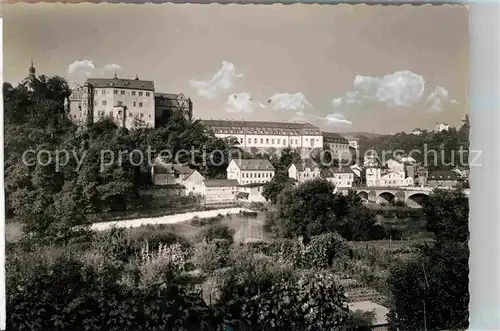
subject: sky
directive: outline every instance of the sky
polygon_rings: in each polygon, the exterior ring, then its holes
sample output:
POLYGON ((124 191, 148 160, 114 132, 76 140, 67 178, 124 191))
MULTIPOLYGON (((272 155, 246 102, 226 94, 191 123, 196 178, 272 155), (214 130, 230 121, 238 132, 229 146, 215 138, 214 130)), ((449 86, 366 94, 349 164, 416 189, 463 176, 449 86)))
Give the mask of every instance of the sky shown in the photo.
POLYGON ((84 81, 86 77, 113 77, 115 70, 120 78, 154 80, 156 92, 182 93, 193 100, 195 118, 298 122, 309 122, 326 131, 344 132, 394 133, 418 128, 433 129, 437 121, 457 126, 468 111, 468 9, 459 5, 438 6, 296 5, 276 5, 85 4, 20 4, 3 4, 4 32, 4 80, 15 84, 25 77, 32 59, 39 74, 64 76, 71 86, 84 81))

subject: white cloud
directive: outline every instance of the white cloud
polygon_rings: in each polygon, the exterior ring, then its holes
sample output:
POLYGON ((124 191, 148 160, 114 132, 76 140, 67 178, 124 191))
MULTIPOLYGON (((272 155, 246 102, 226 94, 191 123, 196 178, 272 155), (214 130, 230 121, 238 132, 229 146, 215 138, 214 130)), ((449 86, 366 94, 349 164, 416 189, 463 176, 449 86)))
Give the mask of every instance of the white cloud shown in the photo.
POLYGON ((228 96, 226 103, 226 112, 252 112, 253 108, 254 102, 250 94, 246 92, 242 92, 240 93, 234 93, 228 96))
POLYGON ((68 74, 72 75, 78 73, 91 74, 96 68, 92 60, 90 60, 84 59, 86 60, 79 61, 75 61, 68 66, 68 74))
POLYGON ((326 120, 328 124, 333 124, 352 125, 353 123, 345 118, 343 114, 339 113, 333 113, 326 116, 325 119, 326 120))
POLYGON ((408 108, 427 104, 431 110, 438 111, 442 110, 444 102, 458 103, 454 100, 449 100, 448 92, 443 88, 439 86, 431 93, 427 99, 424 98, 425 86, 426 83, 423 77, 408 70, 403 70, 386 75, 382 77, 356 76, 354 80, 354 90, 332 100, 333 107, 336 109, 348 110, 354 108, 359 108, 360 106, 379 105, 390 107, 404 107, 408 108))
POLYGON ((104 67, 104 70, 109 71, 117 71, 121 69, 121 66, 117 64, 109 64, 104 67))
POLYGON ((353 123, 347 119, 345 117, 342 113, 333 113, 328 115, 324 117, 308 113, 304 113, 303 111, 299 111, 294 114, 296 115, 289 120, 295 122, 312 122, 312 123, 320 126, 324 126, 325 124, 330 125, 352 125, 353 123))
POLYGON ((343 97, 334 99, 333 102, 334 107, 339 107, 347 105, 360 105, 367 102, 375 102, 390 106, 410 107, 420 102, 425 88, 425 81, 423 77, 410 71, 405 70, 395 72, 391 74, 380 77, 361 76, 359 75, 355 77, 354 84, 355 91, 349 92, 343 97))
POLYGON ((237 74, 234 64, 230 62, 223 61, 220 69, 214 74, 210 80, 206 81, 191 80, 189 85, 193 88, 197 90, 199 96, 204 97, 208 99, 214 99, 217 95, 218 90, 227 90, 233 87, 233 79, 236 78, 243 77, 243 74, 237 74))
POLYGON ((78 83, 82 83, 89 77, 108 77, 112 75, 117 71, 121 69, 121 66, 117 64, 108 64, 103 67, 98 67, 94 64, 92 60, 85 59, 75 61, 68 66, 68 76, 76 82, 78 83))
POLYGON ((289 93, 277 93, 272 96, 268 99, 268 104, 272 106, 276 110, 281 109, 288 110, 301 111, 307 106, 313 107, 307 100, 303 93, 298 92, 293 94, 289 93))
POLYGON ((450 100, 449 97, 449 92, 444 88, 440 86, 437 86, 434 91, 431 92, 428 97, 426 101, 428 105, 430 111, 438 112, 442 111, 446 103, 452 103, 456 104, 459 103, 455 100, 450 100))

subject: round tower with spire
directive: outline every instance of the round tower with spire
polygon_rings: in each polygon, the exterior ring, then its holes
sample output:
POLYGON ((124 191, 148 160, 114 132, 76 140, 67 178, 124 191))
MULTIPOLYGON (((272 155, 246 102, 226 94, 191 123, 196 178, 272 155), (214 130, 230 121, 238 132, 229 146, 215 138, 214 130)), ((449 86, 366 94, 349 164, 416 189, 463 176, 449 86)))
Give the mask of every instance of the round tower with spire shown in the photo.
POLYGON ((37 78, 36 77, 36 70, 34 66, 33 62, 32 60, 29 68, 28 71, 28 76, 23 79, 20 84, 21 85, 25 87, 31 92, 35 91, 36 86, 38 82, 37 78))
POLYGON ((36 73, 36 70, 33 63, 33 60, 31 60, 31 64, 29 68, 29 76, 34 77, 36 73))

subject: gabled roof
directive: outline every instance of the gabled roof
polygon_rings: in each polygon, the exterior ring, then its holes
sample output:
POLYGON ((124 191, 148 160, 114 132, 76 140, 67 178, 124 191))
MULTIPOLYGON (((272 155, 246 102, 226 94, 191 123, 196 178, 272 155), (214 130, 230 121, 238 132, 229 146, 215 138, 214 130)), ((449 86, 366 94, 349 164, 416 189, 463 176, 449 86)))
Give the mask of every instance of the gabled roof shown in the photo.
POLYGON ((337 133, 329 132, 322 132, 323 140, 326 143, 333 143, 344 144, 348 144, 348 140, 337 133))
POLYGON ((176 101, 181 95, 182 94, 165 93, 163 93, 155 92, 154 95, 155 98, 175 99, 176 101))
POLYGON ((247 188, 259 187, 263 186, 267 183, 251 183, 247 184, 239 185, 242 187, 249 187, 247 188))
POLYGON ((154 81, 149 81, 134 79, 110 78, 88 78, 86 83, 91 85, 95 88, 111 88, 128 89, 143 90, 150 91, 154 91, 154 81))
POLYGON ((208 126, 223 127, 230 127, 228 128, 237 127, 246 127, 269 128, 297 129, 309 128, 312 129, 316 129, 318 128, 309 123, 299 123, 277 122, 250 121, 243 121, 221 120, 209 120, 205 119, 201 121, 203 124, 208 126))
POLYGON ((280 136, 286 136, 291 135, 295 136, 304 135, 311 135, 316 136, 321 134, 319 128, 309 123, 299 123, 277 122, 248 121, 224 120, 201 120, 202 124, 211 128, 215 133, 224 134, 242 134, 263 135, 261 134, 280 136))
POLYGON ((257 170, 261 171, 266 170, 270 171, 275 169, 274 167, 268 159, 262 158, 264 159, 233 159, 233 160, 236 164, 240 170, 246 170, 244 171, 253 170, 257 170))
POLYGON ((210 180, 204 180, 203 183, 206 187, 232 187, 239 186, 239 184, 237 180, 233 179, 212 179, 210 180))
POLYGON ((164 163, 160 161, 159 161, 155 163, 154 168, 154 173, 159 174, 173 174, 177 173, 181 175, 186 179, 193 173, 195 172, 195 170, 190 168, 187 166, 178 164, 164 163))

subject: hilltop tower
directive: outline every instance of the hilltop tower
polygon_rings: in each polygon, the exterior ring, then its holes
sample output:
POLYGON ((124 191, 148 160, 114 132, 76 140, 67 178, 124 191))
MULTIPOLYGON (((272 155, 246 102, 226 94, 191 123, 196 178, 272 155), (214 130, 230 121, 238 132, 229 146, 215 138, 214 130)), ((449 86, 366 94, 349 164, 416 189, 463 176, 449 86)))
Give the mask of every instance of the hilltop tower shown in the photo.
POLYGON ((28 76, 23 79, 20 84, 21 85, 27 88, 30 92, 34 92, 39 82, 37 78, 36 77, 36 70, 34 66, 33 61, 31 61, 31 65, 28 69, 28 76))

